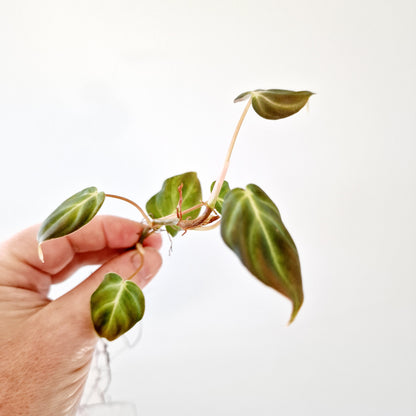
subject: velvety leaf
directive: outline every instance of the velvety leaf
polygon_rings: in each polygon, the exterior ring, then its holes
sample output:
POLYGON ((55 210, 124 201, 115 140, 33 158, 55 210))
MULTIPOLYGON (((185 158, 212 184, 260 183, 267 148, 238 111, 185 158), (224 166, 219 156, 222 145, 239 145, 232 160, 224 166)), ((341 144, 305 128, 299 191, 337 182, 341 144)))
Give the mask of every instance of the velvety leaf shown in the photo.
MULTIPOLYGON (((227 181, 224 181, 221 187, 221 189, 215 205, 215 208, 217 212, 221 214, 222 212, 222 208, 225 196, 230 191, 230 187, 227 181)), ((212 191, 215 185, 216 181, 215 181, 211 184, 210 191, 212 191)))
POLYGON ((313 93, 308 91, 293 91, 276 89, 260 90, 251 91, 240 94, 234 101, 235 102, 243 101, 251 96, 252 98, 252 108, 262 117, 268 119, 275 120, 291 116, 304 107, 313 93))
POLYGON ((251 273, 264 283, 284 295, 292 301, 293 309, 290 322, 294 319, 303 302, 303 295, 300 264, 297 250, 295 244, 283 223, 279 212, 276 206, 272 201, 258 186, 251 184, 244 189, 238 188, 232 190, 227 194, 222 209, 221 234, 224 241, 236 254, 251 273))
POLYGON ((47 240, 64 236, 69 234, 77 230, 89 222, 96 214, 104 202, 105 196, 104 192, 98 192, 97 188, 93 187, 89 187, 77 193, 66 200, 48 216, 42 224, 38 233, 38 242, 40 243, 47 240))
POLYGON ((144 314, 145 306, 144 296, 140 288, 133 282, 129 280, 123 280, 117 273, 107 273, 103 281, 91 297, 90 303, 92 320, 96 331, 99 335, 111 341, 117 338, 126 332, 142 319, 144 314))
MULTIPOLYGON (((195 172, 188 172, 183 174, 174 176, 165 180, 160 191, 149 200, 146 205, 146 209, 149 215, 150 216, 155 219, 167 216, 176 213, 180 195, 178 188, 183 183, 182 194, 182 211, 199 204, 202 199, 202 194, 200 182, 195 172)), ((198 209, 184 215, 184 219, 193 219, 197 217, 201 209, 198 209)), ((172 236, 176 235, 180 228, 175 226, 167 226, 166 229, 172 236)))

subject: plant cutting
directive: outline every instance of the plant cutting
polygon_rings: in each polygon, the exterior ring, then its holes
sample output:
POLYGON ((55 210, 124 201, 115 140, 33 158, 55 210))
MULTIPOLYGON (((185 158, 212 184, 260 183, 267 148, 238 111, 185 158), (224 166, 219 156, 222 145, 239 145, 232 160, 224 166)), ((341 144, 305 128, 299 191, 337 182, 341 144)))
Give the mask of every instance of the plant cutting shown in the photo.
MULTIPOLYGON (((194 230, 210 230, 220 226, 222 240, 239 258, 244 266, 259 280, 288 298, 292 303, 292 311, 289 323, 293 322, 303 302, 303 294, 300 262, 296 246, 284 224, 277 206, 259 186, 250 184, 243 188, 231 188, 225 180, 234 146, 243 121, 250 107, 260 116, 266 119, 275 120, 292 116, 304 107, 313 93, 306 91, 294 91, 271 89, 249 91, 239 95, 233 102, 247 101, 230 143, 223 166, 215 182, 211 184, 209 196, 204 201, 200 182, 195 172, 188 172, 170 177, 164 181, 160 190, 147 201, 144 209, 134 201, 119 195, 109 194, 92 187, 86 188, 67 199, 52 212, 42 224, 38 233, 39 257, 43 261, 42 245, 44 241, 65 236, 86 225, 98 212, 106 198, 116 198, 131 204, 139 211, 145 226, 144 231, 134 247, 143 259, 142 241, 150 234, 165 231, 172 237, 194 230)), ((141 265, 132 276, 121 276, 115 273, 108 273, 91 297, 90 304, 92 321, 98 335, 111 341, 122 335, 142 319, 145 308, 145 300, 141 289, 131 280, 140 270, 141 265)))

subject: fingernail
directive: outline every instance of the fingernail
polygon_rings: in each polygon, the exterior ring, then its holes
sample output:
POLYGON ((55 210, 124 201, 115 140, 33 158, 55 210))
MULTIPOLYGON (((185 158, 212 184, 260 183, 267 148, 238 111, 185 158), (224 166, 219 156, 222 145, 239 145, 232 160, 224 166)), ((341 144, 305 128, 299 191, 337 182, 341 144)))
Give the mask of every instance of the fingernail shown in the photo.
POLYGON ((149 273, 147 274, 142 278, 145 280, 150 280, 153 276, 153 274, 149 273))

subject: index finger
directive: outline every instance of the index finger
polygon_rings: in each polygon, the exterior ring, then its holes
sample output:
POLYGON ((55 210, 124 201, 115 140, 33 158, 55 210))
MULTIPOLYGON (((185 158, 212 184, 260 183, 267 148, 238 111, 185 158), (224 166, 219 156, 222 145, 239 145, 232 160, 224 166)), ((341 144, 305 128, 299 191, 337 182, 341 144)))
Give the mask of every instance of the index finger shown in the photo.
MULTIPOLYGON (((39 226, 32 227, 18 234, 4 244, 4 248, 0 252, 0 262, 3 268, 7 269, 10 273, 3 274, 0 278, 3 285, 25 287, 33 289, 34 282, 39 282, 40 278, 50 277, 60 272, 76 260, 77 255, 85 257, 85 253, 108 251, 110 256, 112 250, 127 249, 135 245, 144 229, 144 225, 124 218, 109 216, 97 216, 87 225, 70 235, 41 243, 44 254, 44 263, 42 263, 38 256, 36 234, 39 226), (37 279, 33 274, 38 274, 37 279), (6 283, 5 279, 11 281, 6 283)), ((143 243, 159 249, 160 243, 160 236, 152 236, 143 243)))

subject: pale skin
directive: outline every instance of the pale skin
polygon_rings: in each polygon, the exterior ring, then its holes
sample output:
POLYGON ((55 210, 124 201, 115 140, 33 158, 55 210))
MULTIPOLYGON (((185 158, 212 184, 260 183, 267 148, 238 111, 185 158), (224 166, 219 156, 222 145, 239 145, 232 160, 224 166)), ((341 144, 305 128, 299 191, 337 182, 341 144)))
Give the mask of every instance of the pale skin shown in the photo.
MULTIPOLYGON (((143 225, 119 217, 98 216, 83 228, 68 236, 45 242, 42 246, 45 262, 41 262, 38 257, 36 237, 38 225, 23 231, 0 245, 0 415, 27 416, 52 416, 75 415, 77 410, 98 338, 94 330, 90 315, 90 297, 107 272, 115 272, 123 276, 131 276, 140 265, 143 258, 133 249, 143 229, 143 225), (53 301, 47 298, 50 286, 68 278, 80 267, 87 264, 102 265, 74 289, 53 301)), ((158 250, 161 245, 160 236, 153 234, 144 240, 144 264, 132 280, 141 287, 145 286, 159 270, 162 262, 158 250)))

